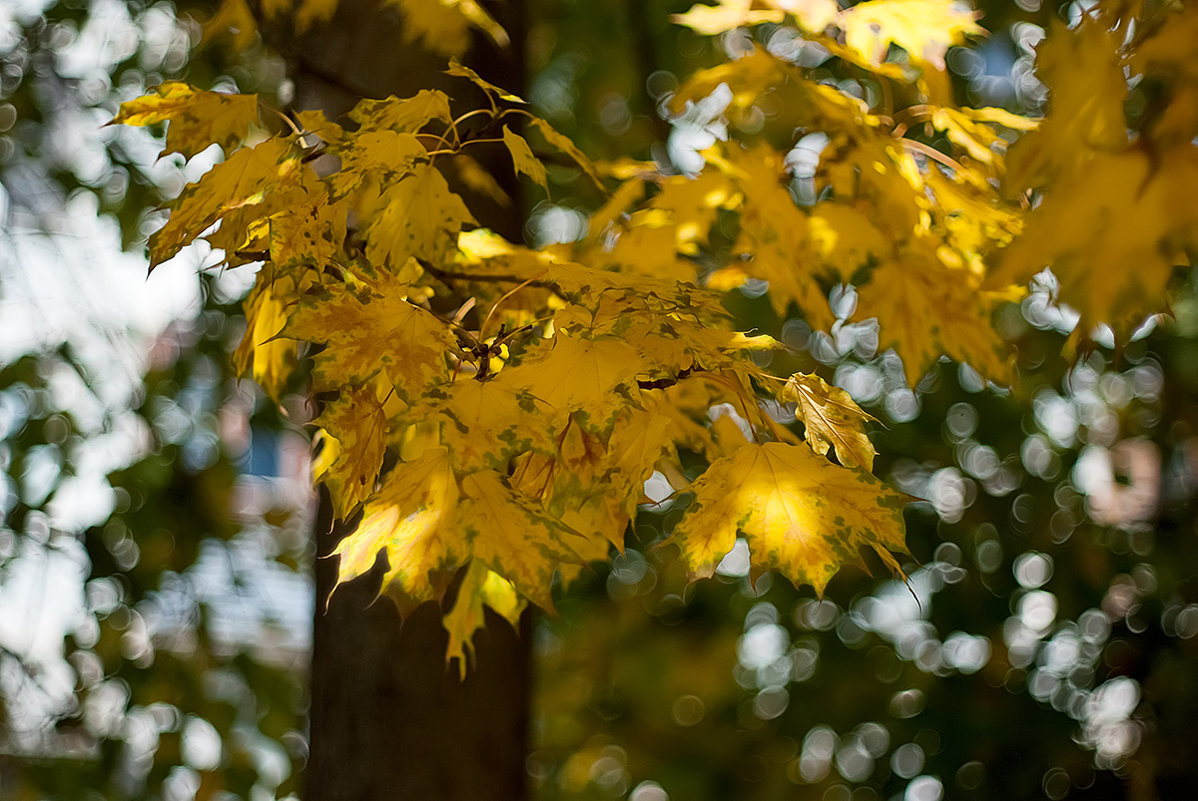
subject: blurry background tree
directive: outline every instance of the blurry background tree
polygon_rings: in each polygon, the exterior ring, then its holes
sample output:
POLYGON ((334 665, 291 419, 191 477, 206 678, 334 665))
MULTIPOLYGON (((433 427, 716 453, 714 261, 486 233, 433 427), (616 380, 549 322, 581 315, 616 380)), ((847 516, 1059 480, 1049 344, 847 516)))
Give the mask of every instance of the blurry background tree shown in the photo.
MULTIPOLYGON (((911 587, 850 573, 833 580, 823 601, 768 576, 750 585, 742 547, 725 559, 718 579, 689 587, 667 552, 650 548, 682 513, 670 500, 642 520, 625 555, 559 600, 560 617, 540 620, 533 635, 537 679, 528 775, 538 798, 826 798, 1178 798, 1194 786, 1198 596, 1194 581, 1198 308, 1192 275, 1179 275, 1173 320, 1153 320, 1118 358, 1102 351, 1072 366, 1057 356, 1075 320, 1053 304, 1050 281, 1004 317, 1005 333, 1018 344, 1023 384, 1015 395, 987 386, 973 371, 944 361, 912 391, 870 325, 838 322, 830 333, 778 314, 747 290, 736 313, 797 349, 800 366, 834 379, 880 419, 878 475, 926 501, 910 511, 911 587)), ((184 256, 143 284, 141 259, 115 256, 118 241, 135 241, 158 224, 148 208, 193 176, 137 131, 97 127, 146 86, 180 74, 197 85, 274 93, 288 68, 256 46, 234 64, 212 49, 187 56, 198 30, 167 6, 93 2, 12 9, 2 25, 0 177, 5 191, 0 427, 5 430, 0 641, 4 723, 0 795, 33 798, 267 797, 296 790, 307 747, 300 716, 312 589, 306 577, 312 555, 295 432, 226 367, 236 336, 232 304, 247 285, 236 273, 190 281, 205 254, 184 256)), ((690 3, 581 4, 535 0, 523 8, 528 97, 535 109, 598 157, 632 156, 676 164, 719 127, 702 109, 668 123, 664 104, 685 74, 721 58, 704 39, 668 21, 690 3)), ((987 40, 948 52, 957 92, 974 102, 1036 115, 1046 96, 1032 69, 1034 47, 1053 18, 1077 19, 1081 5, 983 3, 987 40)), ((561 172, 553 200, 531 210, 528 237, 541 242, 578 237, 597 199, 561 172)), ((728 56, 759 44, 783 47, 786 28, 766 26, 719 39, 728 56)), ((1152 86, 1140 86, 1129 104, 1150 104, 1152 86)))
POLYGON ((188 176, 176 162, 155 160, 161 145, 143 131, 101 127, 117 103, 183 71, 227 88, 278 84, 282 70, 266 62, 226 79, 190 53, 195 28, 166 3, 7 3, 0 11, 0 179, 4 219, 0 257, 0 424, 4 473, 0 489, 0 699, 0 798, 161 798, 227 791, 244 798, 293 788, 303 756, 302 683, 309 648, 308 499, 305 439, 284 430, 273 404, 261 404, 254 388, 233 383, 228 360, 229 342, 237 336, 233 305, 248 287, 235 276, 197 275, 198 260, 173 265, 147 281, 144 258, 121 252, 122 243, 139 242, 162 218, 152 208, 179 190, 188 176))

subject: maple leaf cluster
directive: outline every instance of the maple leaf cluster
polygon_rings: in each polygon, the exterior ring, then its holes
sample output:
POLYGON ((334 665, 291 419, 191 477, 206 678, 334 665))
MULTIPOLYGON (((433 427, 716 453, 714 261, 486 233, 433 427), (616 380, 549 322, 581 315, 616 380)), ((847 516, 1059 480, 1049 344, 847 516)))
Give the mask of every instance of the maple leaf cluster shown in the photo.
MULTIPOLYGON (((943 355, 968 364, 996 383, 1012 383, 1012 350, 990 323, 996 306, 1020 298, 1030 277, 1051 264, 1084 323, 1111 322, 1121 334, 1163 304, 1170 268, 1193 242, 1195 205, 1181 199, 1197 178, 1198 70, 1188 44, 1198 29, 1194 11, 1134 21, 1120 4, 1098 6, 1075 27, 1055 29, 1040 53, 1041 74, 1053 91, 1051 112, 1042 124, 996 109, 954 105, 944 64, 946 49, 982 32, 973 15, 950 0, 871 0, 843 10, 832 0, 724 0, 677 17, 706 35, 766 22, 792 25, 796 35, 886 88, 873 106, 789 60, 761 49, 693 76, 673 98, 676 111, 727 86, 732 122, 772 109, 755 135, 714 143, 697 175, 668 174, 648 163, 595 164, 520 100, 455 62, 449 71, 483 91, 488 106, 460 112, 440 90, 362 102, 341 122, 304 110, 267 136, 256 99, 171 84, 123 106, 114 123, 169 123, 166 151, 192 155, 215 142, 229 155, 173 200, 169 220, 149 241, 152 267, 202 237, 232 266, 263 263, 245 305, 248 329, 234 359, 276 397, 296 366, 298 343, 313 343, 312 391, 323 398, 314 476, 328 487, 337 516, 360 521, 337 548, 341 583, 366 573, 385 554, 383 590, 403 607, 443 598, 455 574, 462 584, 445 615, 451 655, 465 662, 485 605, 514 620, 527 600, 551 609, 553 585, 620 547, 655 470, 695 498, 670 537, 694 577, 709 576, 740 535, 749 542, 754 572, 771 569, 821 591, 836 570, 870 550, 897 571, 906 498, 874 477, 867 416, 844 391, 813 375, 771 376, 751 356, 779 343, 737 331, 720 298, 752 278, 765 282, 778 313, 797 307, 817 329, 834 325, 827 290, 840 283, 856 286, 858 319, 877 318, 880 348, 898 352, 912 386, 943 355), (482 228, 445 176, 480 174, 471 152, 487 143, 505 147, 515 171, 547 189, 544 152, 574 164, 608 197, 580 241, 533 250, 482 228), (1173 99, 1131 139, 1123 114, 1127 71, 1165 76, 1173 99), (814 177, 816 202, 796 204, 790 150, 812 132, 827 137, 814 177), (691 484, 683 478, 678 449, 705 456, 709 467, 691 484), (720 261, 711 240, 719 221, 734 220, 734 241, 720 261), (779 424, 763 400, 794 404, 797 426, 779 424), (709 412, 720 403, 736 408, 743 426, 709 412)), ((502 41, 476 3, 441 3, 502 41)), ((330 5, 307 0, 296 11, 306 25, 328 16, 330 5)), ((421 2, 399 3, 417 21, 421 2)), ((219 13, 240 14, 232 0, 219 13)))

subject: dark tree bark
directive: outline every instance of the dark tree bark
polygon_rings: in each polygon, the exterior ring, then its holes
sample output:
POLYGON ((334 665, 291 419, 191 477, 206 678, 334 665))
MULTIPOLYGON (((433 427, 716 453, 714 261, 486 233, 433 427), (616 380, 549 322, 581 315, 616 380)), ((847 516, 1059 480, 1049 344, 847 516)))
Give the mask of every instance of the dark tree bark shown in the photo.
MULTIPOLYGON (((336 560, 323 558, 348 531, 333 524, 327 495, 323 493, 317 527, 316 593, 310 711, 310 753, 306 778, 306 801, 515 801, 525 796, 525 759, 530 687, 528 617, 520 634, 498 616, 489 615, 487 629, 476 638, 477 660, 464 682, 445 662, 446 637, 437 604, 424 604, 402 621, 393 603, 376 597, 382 573, 383 557, 373 572, 338 590, 324 608, 337 576, 336 560)), ((323 109, 330 119, 337 119, 363 97, 410 96, 424 88, 441 88, 457 100, 469 101, 470 85, 444 76, 445 59, 405 43, 399 14, 373 0, 340 0, 335 20, 296 38, 285 21, 269 23, 265 32, 271 44, 285 56, 296 88, 295 107, 323 109)), ((514 41, 510 51, 500 52, 480 37, 469 60, 492 81, 520 91, 523 78, 518 36, 520 3, 513 0, 496 9, 514 41)), ((517 202, 503 208, 484 198, 465 197, 482 224, 518 238, 522 223, 517 202)), ((510 166, 493 165, 496 178, 510 173, 510 166)), ((509 194, 517 198, 515 181, 509 182, 509 194)), ((475 158, 488 158, 481 147, 475 158)))
MULTIPOLYGON (((307 801, 380 801, 384 799, 505 801, 525 796, 524 760, 529 696, 529 628, 518 634, 504 619, 489 614, 487 628, 476 637, 477 662, 464 681, 459 681, 457 669, 447 670, 444 657, 447 639, 438 604, 423 604, 402 623, 393 603, 385 597, 375 600, 382 572, 382 561, 372 573, 336 591, 326 613, 320 603, 336 582, 337 565, 334 559, 317 559, 316 572, 317 608, 311 681, 311 750, 307 773, 307 801)), ((319 553, 327 554, 346 531, 336 527, 318 536, 319 553)))

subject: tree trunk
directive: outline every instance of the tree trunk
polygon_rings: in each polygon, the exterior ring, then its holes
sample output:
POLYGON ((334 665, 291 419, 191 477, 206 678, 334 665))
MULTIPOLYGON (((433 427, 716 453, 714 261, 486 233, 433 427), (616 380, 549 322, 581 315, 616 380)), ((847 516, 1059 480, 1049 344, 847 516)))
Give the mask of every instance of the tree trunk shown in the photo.
MULTIPOLYGON (((516 801, 525 797, 525 759, 530 687, 530 640, 527 614, 520 633, 488 610, 488 627, 475 638, 477 661, 463 682, 445 663, 446 638, 437 604, 424 604, 402 622, 393 603, 376 597, 382 573, 382 557, 375 570, 337 591, 324 609, 337 577, 336 560, 324 558, 347 531, 333 524, 328 496, 323 491, 317 525, 316 592, 310 710, 310 747, 305 798, 310 801, 516 801)), ((361 97, 410 96, 424 88, 441 88, 457 99, 472 89, 443 75, 447 60, 405 43, 399 14, 373 0, 341 0, 334 20, 296 38, 286 22, 266 23, 265 35, 288 61, 298 109, 321 108, 331 120, 347 112, 361 97)), ((502 54, 479 38, 471 60, 488 79, 520 91, 523 77, 519 43, 520 2, 505 3, 506 18, 499 18, 512 35, 512 49, 502 54)), ((482 223, 511 237, 519 237, 521 217, 517 203, 504 209, 483 198, 465 197, 482 223)), ((498 178, 511 170, 497 167, 489 171, 498 178)), ((518 196, 514 179, 507 187, 513 198, 518 196)))
MULTIPOLYGON (((442 801, 507 801, 524 797, 525 781, 524 761, 529 695, 529 641, 527 621, 519 635, 504 619, 489 614, 487 628, 476 637, 477 663, 462 682, 456 669, 447 670, 444 657, 447 640, 437 604, 424 604, 401 623, 394 604, 386 598, 375 600, 382 573, 382 560, 372 573, 337 590, 325 612, 321 603, 336 582, 337 566, 334 559, 317 559, 316 572, 317 608, 311 681, 310 742, 306 798, 310 801, 387 801, 392 799, 442 801)), ((320 555, 329 553, 345 531, 335 527, 318 537, 320 555)), ((324 522, 329 523, 327 494, 321 493, 324 522)))

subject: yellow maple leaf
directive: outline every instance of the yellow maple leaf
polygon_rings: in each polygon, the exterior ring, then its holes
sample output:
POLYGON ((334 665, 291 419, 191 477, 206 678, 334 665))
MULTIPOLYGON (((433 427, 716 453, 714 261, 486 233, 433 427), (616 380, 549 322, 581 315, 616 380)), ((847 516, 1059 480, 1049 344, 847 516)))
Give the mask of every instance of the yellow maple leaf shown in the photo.
POLYGON ((847 467, 871 470, 876 452, 865 430, 866 422, 876 419, 861 409, 846 391, 838 387, 830 386, 818 375, 794 373, 778 393, 780 401, 796 403, 796 416, 804 422, 806 442, 816 454, 826 455, 830 447, 834 447, 838 460, 847 467))
POLYGON ((878 67, 885 61, 890 44, 902 47, 915 62, 943 72, 945 66, 944 57, 950 45, 963 43, 966 35, 980 35, 985 32, 976 22, 977 14, 954 0, 867 0, 843 11, 836 22, 844 33, 846 47, 863 65, 878 67))
POLYGON ((838 466, 815 454, 807 446, 768 442, 763 445, 745 444, 731 455, 715 461, 691 487, 696 499, 667 541, 680 546, 683 560, 693 577, 709 577, 735 543, 739 531, 748 540, 754 572, 775 569, 796 584, 808 583, 821 594, 828 581, 845 564, 862 564, 860 549, 870 547, 893 569, 899 568, 890 551, 905 552, 902 508, 909 499, 865 471, 838 466))
POLYGON ((245 52, 253 43, 257 34, 257 26, 253 13, 246 0, 221 0, 219 7, 202 25, 200 41, 201 47, 227 35, 231 37, 230 47, 234 53, 245 52))
MULTIPOLYGON (((645 481, 651 476, 655 465, 661 460, 674 456, 674 446, 670 431, 670 420, 665 416, 635 409, 628 409, 617 423, 608 442, 603 477, 605 482, 616 489, 611 495, 623 508, 624 513, 630 517, 642 495, 645 481)), ((616 542, 617 547, 622 547, 621 542, 616 542)))
POLYGON ((367 257, 375 264, 387 264, 398 270, 412 256, 436 264, 444 263, 455 249, 458 234, 463 224, 474 224, 473 217, 460 196, 451 192, 443 175, 430 164, 417 164, 410 173, 384 190, 368 216, 369 221, 365 231, 367 257))
POLYGON ((942 261, 955 267, 965 267, 978 278, 986 273, 986 261, 996 250, 1009 244, 1022 228, 1025 212, 1003 201, 992 184, 987 181, 975 181, 960 172, 950 176, 938 169, 928 169, 924 176, 927 188, 936 203, 930 210, 939 232, 943 234, 945 246, 938 249, 942 261))
POLYGON ((404 12, 406 37, 409 42, 420 42, 431 50, 446 56, 460 56, 468 49, 470 42, 470 26, 477 27, 501 47, 507 47, 510 43, 509 37, 501 26, 474 0, 385 0, 388 4, 397 6, 404 12))
MULTIPOLYGON (((623 510, 619 490, 605 482, 604 471, 607 459, 606 445, 602 437, 592 434, 570 421, 559 438, 558 451, 552 455, 532 453, 517 461, 511 484, 523 495, 538 499, 548 512, 579 535, 569 541, 573 551, 585 562, 606 559, 611 543, 622 549, 624 531, 630 518, 623 510)), ((581 568, 581 565, 563 566, 563 576, 567 581, 573 578, 581 568)))
POLYGON ((515 474, 523 492, 541 500, 547 509, 584 537, 585 542, 571 544, 579 555, 590 562, 606 558, 610 544, 623 551, 625 531, 643 494, 644 483, 652 473, 655 463, 673 452, 668 418, 634 409, 627 409, 620 414, 609 437, 593 434, 571 420, 559 438, 558 454, 548 459, 535 455, 519 467, 515 474))
POLYGON ((165 146, 160 156, 177 152, 189 158, 216 143, 227 152, 242 142, 247 135, 250 125, 259 122, 258 100, 256 95, 229 94, 198 90, 182 82, 166 82, 154 88, 151 94, 122 103, 118 114, 107 124, 123 124, 135 126, 145 126, 169 121, 165 146))
POLYGON ((516 172, 526 174, 536 183, 548 192, 548 184, 545 166, 535 157, 525 139, 504 126, 503 131, 503 142, 512 157, 516 172))
POLYGON ((265 219, 278 210, 287 207, 303 190, 295 180, 295 174, 303 168, 292 144, 285 139, 271 138, 254 147, 238 150, 229 159, 214 166, 196 182, 188 185, 178 197, 170 203, 171 213, 163 227, 150 237, 151 270, 175 255, 186 245, 193 241, 224 216, 231 212, 253 207, 240 225, 230 226, 230 230, 237 229, 234 236, 241 238, 251 219, 265 219))
POLYGON ((737 267, 755 278, 769 282, 771 302, 778 314, 784 316, 790 303, 794 302, 804 314, 814 329, 829 329, 834 321, 821 280, 830 277, 824 264, 800 258, 810 240, 808 218, 796 205, 783 182, 788 176, 781 155, 764 143, 750 151, 729 148, 726 157, 715 162, 736 179, 745 200, 741 212, 740 236, 734 250, 749 258, 737 267))
POLYGON ((838 202, 851 203, 854 208, 867 214, 870 222, 892 242, 902 241, 927 228, 932 203, 928 197, 924 173, 913 156, 901 143, 873 128, 861 128, 833 138, 822 154, 819 175, 833 191, 838 202))
POLYGON ((389 185, 411 174, 419 162, 427 162, 429 154, 414 134, 386 129, 378 131, 364 131, 345 138, 334 146, 333 150, 341 160, 340 169, 329 176, 327 180, 332 197, 339 198, 365 186, 389 185))
POLYGON ((276 275, 271 281, 272 270, 264 268, 243 304, 247 325, 242 339, 233 355, 233 364, 240 375, 250 374, 272 398, 280 399, 295 360, 295 342, 279 336, 286 323, 290 305, 294 304, 300 293, 311 285, 314 276, 305 271, 298 276, 291 274, 276 275))
POLYGON ((835 20, 839 9, 835 0, 719 0, 716 6, 697 4, 686 13, 673 15, 674 22, 691 28, 697 32, 706 35, 714 35, 742 26, 747 26, 770 22, 782 22, 789 16, 793 16, 804 30, 819 34, 835 20))
POLYGON ((615 242, 606 252, 592 255, 596 266, 610 267, 626 274, 641 274, 650 275, 666 281, 690 281, 695 279, 695 263, 679 256, 675 229, 664 212, 654 209, 636 211, 618 232, 613 231, 615 242))
POLYGON ((659 193, 650 201, 650 208, 663 210, 667 213, 674 228, 677 250, 681 253, 693 255, 699 251, 699 246, 707 242, 711 227, 715 223, 722 208, 732 209, 738 205, 740 196, 731 178, 719 169, 708 168, 697 176, 692 177, 684 175, 664 177, 659 183, 659 193))
POLYGON ((276 20, 291 12, 293 27, 296 33, 305 33, 315 22, 329 22, 333 17, 337 8, 338 0, 262 0, 261 7, 263 13, 267 19, 276 20))
MULTIPOLYGON (((294 192, 295 198, 289 205, 272 214, 269 220, 269 259, 278 267, 284 268, 294 265, 303 265, 320 269, 337 258, 346 242, 349 202, 331 197, 327 187, 310 168, 305 167, 298 175, 298 190, 294 192)), ((212 236, 208 236, 209 242, 216 246, 212 236)))
POLYGON ((570 302, 594 311, 602 304, 614 298, 637 296, 647 299, 652 298, 669 299, 681 305, 703 308, 714 302, 714 297, 691 285, 669 278, 635 272, 618 272, 567 261, 542 261, 541 274, 544 280, 556 286, 570 302))
POLYGON ((1084 169, 1049 186, 1039 207, 1032 212, 1021 236, 1007 249, 988 283, 993 286, 1026 281, 1049 264, 1060 282, 1060 301, 1076 308, 1081 316, 1072 345, 1089 336, 1095 323, 1109 323, 1122 343, 1146 316, 1166 306, 1166 290, 1175 265, 1187 262, 1182 249, 1198 245, 1198 210, 1193 201, 1193 191, 1198 182, 1198 155, 1188 142, 1152 156, 1137 147, 1115 155, 1095 155, 1084 169))
POLYGON ((1036 68, 1038 76, 1050 89, 1048 114, 1037 130, 1021 137, 1008 152, 1004 189, 1012 195, 1043 186, 1056 176, 1070 174, 1083 166, 1098 152, 1119 152, 1127 146, 1128 136, 1124 105, 1127 94, 1127 83, 1120 54, 1122 33, 1108 29, 1100 22, 1084 14, 1079 24, 1071 29, 1059 21, 1053 25, 1046 41, 1037 48, 1036 68))
POLYGON ((378 401, 375 385, 369 384, 357 389, 345 388, 339 398, 326 404, 320 416, 312 422, 320 426, 332 457, 324 459, 318 466, 314 465, 314 480, 322 481, 329 489, 335 514, 341 519, 347 519, 356 507, 373 493, 375 482, 382 465, 386 442, 387 420, 382 404, 378 401))
POLYGON ((754 25, 766 22, 781 22, 785 17, 784 11, 772 7, 757 9, 752 8, 755 0, 720 0, 716 6, 697 4, 685 13, 673 15, 672 20, 677 24, 689 27, 701 34, 713 35, 742 26, 754 25))
POLYGON ((448 451, 435 447, 414 460, 397 464, 366 503, 358 526, 340 542, 333 552, 339 559, 337 585, 364 574, 372 568, 380 551, 385 551, 388 565, 381 590, 404 604, 417 604, 440 596, 431 574, 456 568, 470 556, 467 546, 453 520, 459 509, 459 489, 451 468, 448 451))
POLYGON ((623 180, 614 192, 595 210, 591 213, 588 224, 587 239, 598 240, 614 227, 618 227, 628 211, 630 207, 640 203, 644 196, 647 184, 643 175, 635 174, 623 180))
POLYGON ((451 452, 455 467, 462 474, 486 468, 506 471, 510 457, 530 451, 551 454, 555 452, 553 421, 549 408, 513 379, 514 371, 504 369, 492 379, 483 382, 462 378, 452 384, 430 388, 405 414, 405 418, 413 422, 432 420, 441 422, 441 441, 451 452))
POLYGON ((449 636, 446 653, 446 663, 458 659, 459 677, 465 679, 468 669, 473 663, 474 650, 473 639, 476 632, 485 626, 485 609, 490 608, 505 619, 514 627, 518 626, 520 614, 527 605, 511 583, 498 574, 488 569, 479 561, 471 561, 463 578, 451 610, 443 616, 443 624, 449 636))
POLYGON ((446 74, 457 77, 462 77, 468 79, 490 96, 509 102, 523 104, 528 103, 524 99, 484 79, 472 69, 464 65, 455 58, 451 58, 446 74))
POLYGON ((411 98, 398 98, 394 96, 379 100, 367 99, 360 101, 350 113, 350 118, 359 124, 361 131, 377 131, 388 130, 398 133, 416 133, 433 120, 449 125, 453 120, 448 96, 440 90, 423 89, 411 98))
POLYGON ((548 404, 562 416, 573 414, 578 422, 591 431, 609 430, 620 410, 636 404, 638 395, 637 378, 645 374, 649 367, 646 357, 623 339, 609 338, 590 340, 559 334, 530 351, 519 364, 505 369, 514 385, 526 388, 534 397, 548 404))
MULTIPOLYGON (((812 208, 808 220, 808 234, 802 244, 803 255, 814 265, 822 265, 827 272, 843 282, 848 282, 860 268, 883 257, 891 249, 892 245, 867 214, 849 205, 825 200, 812 208)), ((819 269, 807 268, 813 273, 819 269)))
POLYGON ((554 574, 562 564, 579 564, 583 561, 570 544, 581 536, 549 513, 538 503, 513 491, 501 475, 493 471, 481 471, 466 476, 461 480, 462 498, 459 504, 455 524, 472 556, 513 584, 520 593, 548 611, 552 609, 551 585, 554 574))
POLYGON ((421 392, 430 384, 449 377, 444 355, 455 343, 449 324, 407 300, 411 287, 403 278, 384 273, 368 286, 355 288, 343 283, 315 290, 304 297, 289 319, 283 335, 295 339, 326 344, 325 349, 317 354, 313 380, 319 390, 337 390, 346 385, 360 385, 382 370, 401 398, 409 399, 421 392))
POLYGON ((605 191, 602 178, 594 164, 569 138, 559 132, 546 121, 537 117, 531 117, 528 122, 530 126, 537 130, 549 145, 563 153, 576 163, 591 180, 600 191, 605 191))
POLYGON ((977 280, 968 270, 946 268, 934 253, 927 252, 934 242, 917 240, 899 249, 893 258, 872 272, 868 283, 858 288, 858 318, 877 317, 879 326, 879 351, 892 347, 902 359, 909 385, 913 387, 943 354, 972 367, 989 380, 1006 385, 1013 382, 1013 351, 991 325, 992 310, 1007 296, 982 292, 976 289, 977 280))
POLYGON ((1149 35, 1135 46, 1128 60, 1132 73, 1141 73, 1154 78, 1163 78, 1170 90, 1169 102, 1157 115, 1141 122, 1141 129, 1151 134, 1153 139, 1171 144, 1192 141, 1198 133, 1198 61, 1195 57, 1194 43, 1198 33, 1198 8, 1192 6, 1173 9, 1181 13, 1172 14, 1149 35))
POLYGON ((346 133, 342 126, 328 119, 322 110, 318 109, 296 111, 294 115, 299 127, 307 134, 314 135, 323 141, 331 145, 335 145, 345 139, 346 133))
POLYGON ((758 49, 747 55, 730 62, 697 72, 686 81, 670 101, 670 110, 679 115, 685 110, 688 102, 695 102, 710 95, 721 85, 725 85, 732 91, 731 110, 743 110, 752 106, 764 95, 786 82, 793 70, 792 66, 778 59, 763 49, 758 49))

